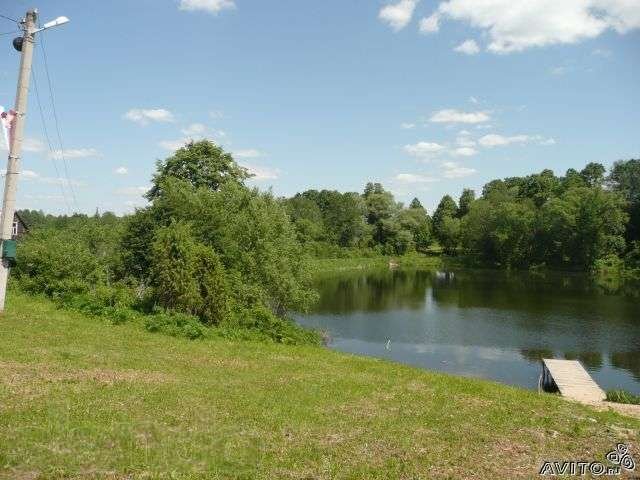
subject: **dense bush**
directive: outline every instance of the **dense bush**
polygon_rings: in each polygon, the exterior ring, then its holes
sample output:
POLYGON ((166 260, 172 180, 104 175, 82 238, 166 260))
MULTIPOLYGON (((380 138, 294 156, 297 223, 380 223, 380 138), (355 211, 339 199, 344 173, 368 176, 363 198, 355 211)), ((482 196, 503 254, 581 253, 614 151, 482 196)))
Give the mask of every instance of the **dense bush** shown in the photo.
POLYGON ((193 340, 205 337, 205 329, 197 317, 179 312, 171 313, 164 312, 146 316, 144 321, 144 325, 147 331, 155 333, 161 333, 176 337, 182 337, 193 340))
POLYGON ((198 316, 204 323, 215 325, 222 321, 228 313, 229 300, 224 269, 218 257, 210 247, 197 243, 191 232, 191 225, 181 222, 173 222, 169 226, 158 229, 151 247, 152 255, 150 282, 155 303, 164 308, 186 312, 198 316))
POLYGON ((124 219, 108 214, 93 216, 49 217, 33 212, 27 213, 38 225, 20 245, 19 262, 15 271, 17 281, 24 289, 58 298, 61 305, 95 315, 113 314, 121 321, 125 310, 135 308, 148 313, 159 310, 166 312, 147 319, 147 329, 189 337, 200 336, 192 320, 197 317, 200 325, 224 325, 224 332, 239 328, 261 333, 263 338, 286 343, 316 342, 316 336, 306 332, 284 318, 289 311, 307 309, 317 296, 311 287, 305 252, 296 237, 296 232, 282 203, 271 195, 243 185, 248 173, 220 148, 206 141, 189 144, 158 165, 149 196, 151 205, 124 219), (254 313, 258 318, 248 321, 254 313))

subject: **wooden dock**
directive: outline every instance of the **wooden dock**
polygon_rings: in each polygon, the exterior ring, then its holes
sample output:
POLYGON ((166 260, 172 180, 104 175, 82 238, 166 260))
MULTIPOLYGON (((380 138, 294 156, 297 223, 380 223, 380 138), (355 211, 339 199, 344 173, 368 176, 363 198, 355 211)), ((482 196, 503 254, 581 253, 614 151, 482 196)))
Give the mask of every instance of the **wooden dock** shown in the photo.
POLYGON ((569 399, 583 403, 594 404, 599 403, 606 399, 606 394, 591 377, 578 360, 543 359, 542 386, 546 389, 555 390, 559 391, 561 395, 569 399))

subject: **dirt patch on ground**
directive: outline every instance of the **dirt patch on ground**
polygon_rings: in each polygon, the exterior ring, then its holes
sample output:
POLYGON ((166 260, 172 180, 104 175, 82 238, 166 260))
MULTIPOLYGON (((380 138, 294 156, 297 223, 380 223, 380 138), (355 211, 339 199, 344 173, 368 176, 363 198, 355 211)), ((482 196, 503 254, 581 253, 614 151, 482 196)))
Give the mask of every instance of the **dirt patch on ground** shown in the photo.
POLYGON ((29 398, 37 397, 45 393, 41 388, 43 384, 51 384, 63 382, 93 382, 104 385, 112 385, 119 382, 160 384, 174 382, 175 378, 164 373, 133 370, 114 370, 101 368, 87 369, 59 369, 47 364, 26 364, 15 362, 0 362, 0 384, 9 389, 12 393, 29 398))
POLYGON ((623 415, 635 417, 640 419, 640 405, 625 404, 610 402, 605 401, 598 405, 595 405, 597 409, 606 411, 607 410, 613 410, 618 413, 623 415))

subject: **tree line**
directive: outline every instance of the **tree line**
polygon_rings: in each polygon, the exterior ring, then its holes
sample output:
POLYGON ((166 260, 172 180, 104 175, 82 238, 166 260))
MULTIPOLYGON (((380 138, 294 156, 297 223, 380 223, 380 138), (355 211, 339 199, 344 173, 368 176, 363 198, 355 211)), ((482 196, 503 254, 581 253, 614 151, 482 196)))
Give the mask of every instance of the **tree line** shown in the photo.
POLYGON ((472 189, 464 189, 457 202, 449 195, 444 195, 431 217, 416 198, 406 208, 378 183, 365 185, 363 193, 309 190, 284 201, 301 243, 316 256, 372 254, 401 255, 411 251, 426 252, 438 246, 448 255, 460 255, 486 265, 508 268, 548 267, 589 271, 603 262, 625 262, 631 269, 640 267, 640 159, 615 162, 608 175, 602 164, 590 163, 580 171, 569 169, 564 176, 557 176, 550 170, 526 176, 493 180, 485 185, 479 198, 472 189))
MULTIPOLYGON (((640 271, 640 160, 618 161, 607 174, 602 164, 589 164, 580 172, 570 169, 560 178, 548 169, 538 174, 490 181, 478 196, 471 190, 464 190, 457 202, 446 194, 431 217, 416 198, 406 207, 379 183, 367 183, 362 193, 309 190, 289 198, 279 198, 245 184, 250 174, 219 146, 207 141, 190 143, 158 164, 147 197, 149 204, 122 218, 108 212, 94 215, 52 216, 36 211, 20 212, 32 231, 20 242, 13 282, 27 291, 46 294, 61 302, 97 312, 141 311, 147 313, 179 312, 207 325, 254 330, 278 342, 317 341, 286 319, 288 312, 306 310, 316 299, 308 258, 386 255, 441 251, 503 268, 551 267, 590 270, 605 264, 640 271)), ((171 322, 192 325, 183 318, 171 322)))

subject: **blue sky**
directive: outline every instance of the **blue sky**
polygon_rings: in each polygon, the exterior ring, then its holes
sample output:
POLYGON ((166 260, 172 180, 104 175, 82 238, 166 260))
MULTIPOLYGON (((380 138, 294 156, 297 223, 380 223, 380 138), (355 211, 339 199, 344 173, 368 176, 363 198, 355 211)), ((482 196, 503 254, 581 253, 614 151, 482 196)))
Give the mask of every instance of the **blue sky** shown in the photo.
MULTIPOLYGON (((465 186, 477 189, 493 178, 525 174, 551 167, 557 174, 595 160, 609 166, 614 160, 640 157, 640 90, 640 3, 636 0, 457 0, 325 1, 277 0, 113 0, 108 2, 43 0, 38 5, 43 22, 64 14, 73 21, 43 34, 66 155, 68 177, 59 154, 49 151, 33 89, 30 97, 26 145, 17 208, 34 208, 52 212, 109 210, 122 213, 144 204, 140 194, 147 188, 157 159, 164 158, 187 138, 210 138, 220 143, 257 174, 252 183, 285 196, 310 188, 361 191, 367 181, 380 181, 405 202, 416 196, 432 210, 444 193, 458 195, 465 186)), ((10 45, 12 35, 0 36, 6 54, 0 56, 0 105, 13 105, 19 57, 10 45)), ((41 50, 35 57, 35 72, 52 147, 58 149, 41 50)), ((19 18, 33 2, 16 0, 0 8, 1 14, 19 18)), ((1 19, 2 33, 11 31, 16 25, 1 19)))

